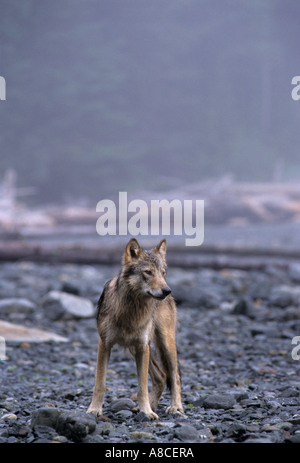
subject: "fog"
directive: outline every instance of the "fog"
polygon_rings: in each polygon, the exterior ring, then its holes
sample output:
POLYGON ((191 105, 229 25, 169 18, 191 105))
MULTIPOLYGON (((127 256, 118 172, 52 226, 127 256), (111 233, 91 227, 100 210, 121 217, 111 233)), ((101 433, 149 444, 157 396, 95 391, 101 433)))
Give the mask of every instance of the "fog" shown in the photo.
POLYGON ((6 82, 6 101, 0 101, 1 139, 1 172, 11 168, 15 170, 21 187, 36 187, 36 194, 27 199, 33 202, 57 202, 84 199, 94 205, 101 198, 123 191, 132 192, 143 189, 158 191, 230 174, 238 181, 298 181, 300 173, 298 161, 300 102, 291 99, 292 78, 299 74, 298 26, 299 4, 282 0, 251 1, 171 0, 144 2, 139 0, 77 1, 2 0, 0 23, 1 40, 0 71, 6 82))

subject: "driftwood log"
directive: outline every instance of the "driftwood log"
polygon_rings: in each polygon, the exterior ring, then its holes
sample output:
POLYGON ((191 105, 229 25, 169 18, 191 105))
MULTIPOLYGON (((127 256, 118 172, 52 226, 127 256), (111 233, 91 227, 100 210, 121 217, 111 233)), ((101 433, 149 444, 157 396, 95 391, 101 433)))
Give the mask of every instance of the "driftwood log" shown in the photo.
MULTIPOLYGON (((198 248, 193 248, 174 246, 170 245, 168 248, 168 262, 171 267, 177 266, 183 268, 196 268, 207 267, 216 269, 229 268, 233 268, 246 270, 257 269, 262 269, 271 265, 286 268, 294 261, 299 261, 300 257, 300 250, 294 249, 285 250, 262 248, 243 248, 228 246, 202 246, 198 248)), ((122 254, 125 246, 121 245, 89 246, 45 244, 37 244, 21 243, 17 241, 13 242, 0 243, 0 262, 9 261, 28 260, 37 262, 58 263, 95 264, 110 265, 119 265, 122 254)))

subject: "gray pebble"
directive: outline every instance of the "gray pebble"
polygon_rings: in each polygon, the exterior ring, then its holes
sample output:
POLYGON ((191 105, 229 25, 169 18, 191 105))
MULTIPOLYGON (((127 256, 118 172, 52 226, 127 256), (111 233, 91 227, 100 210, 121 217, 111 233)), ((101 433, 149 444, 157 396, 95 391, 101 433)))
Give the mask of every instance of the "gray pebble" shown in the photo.
POLYGON ((181 440, 181 441, 188 442, 194 442, 198 440, 199 438, 199 432, 192 426, 185 424, 181 425, 180 425, 174 429, 174 436, 181 440))
POLYGON ((129 410, 121 410, 116 413, 116 418, 118 418, 118 420, 125 421, 133 417, 133 412, 132 412, 129 410))
POLYGON ((55 408, 49 407, 44 407, 46 408, 41 408, 33 412, 31 420, 31 426, 34 428, 39 425, 46 426, 53 428, 56 428, 59 415, 61 414, 61 410, 59 410, 55 408))
POLYGON ((117 412, 121 410, 131 410, 137 405, 131 399, 127 398, 122 398, 114 401, 109 405, 110 410, 117 412))
POLYGON ((229 409, 233 407, 235 403, 235 399, 232 394, 210 394, 209 396, 204 399, 203 406, 204 408, 221 409, 225 409, 225 410, 229 409))

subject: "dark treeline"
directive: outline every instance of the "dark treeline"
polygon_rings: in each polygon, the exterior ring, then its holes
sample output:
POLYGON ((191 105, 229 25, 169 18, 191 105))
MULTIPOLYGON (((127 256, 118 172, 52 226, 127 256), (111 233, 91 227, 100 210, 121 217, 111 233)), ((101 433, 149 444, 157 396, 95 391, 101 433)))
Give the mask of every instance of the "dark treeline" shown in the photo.
POLYGON ((300 178, 299 155, 300 103, 291 99, 291 78, 300 74, 299 53, 299 25, 300 5, 297 1, 275 0, 153 0, 149 1, 133 0, 0 0, 0 74, 6 78, 7 100, 0 102, 0 174, 8 168, 15 168, 21 185, 37 187, 38 194, 34 200, 52 201, 85 197, 95 202, 107 195, 122 190, 167 188, 179 182, 190 182, 230 172, 239 180, 270 181, 278 169, 283 180, 300 178))

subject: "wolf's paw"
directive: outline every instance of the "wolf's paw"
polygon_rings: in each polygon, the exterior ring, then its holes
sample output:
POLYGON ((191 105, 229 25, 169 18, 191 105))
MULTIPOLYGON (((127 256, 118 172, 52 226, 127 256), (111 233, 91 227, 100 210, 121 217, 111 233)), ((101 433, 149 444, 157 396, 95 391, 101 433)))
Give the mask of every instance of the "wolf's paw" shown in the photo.
POLYGON ((173 406, 169 406, 166 410, 166 414, 177 415, 184 416, 184 411, 182 407, 173 406))
POLYGON ((111 419, 106 416, 102 414, 102 409, 95 408, 90 406, 87 411, 86 413, 90 414, 94 414, 100 421, 111 421, 111 419))
POLYGON ((151 419, 149 420, 158 420, 159 418, 159 417, 156 413, 151 410, 152 411, 146 411, 148 412, 144 411, 144 412, 148 417, 149 418, 151 419))
POLYGON ((94 408, 90 406, 87 411, 86 413, 89 414, 94 414, 96 416, 100 416, 102 414, 102 410, 100 410, 96 408, 94 408))
POLYGON ((132 411, 137 412, 141 412, 145 413, 146 416, 151 420, 158 420, 159 418, 159 417, 154 411, 150 409, 151 410, 145 409, 141 409, 141 408, 137 406, 132 409, 132 411))
POLYGON ((152 420, 158 420, 159 418, 159 417, 155 412, 151 411, 151 412, 146 413, 148 417, 152 420))
POLYGON ((92 401, 90 404, 86 413, 90 413, 95 415, 98 416, 102 415, 102 405, 96 402, 92 401))

